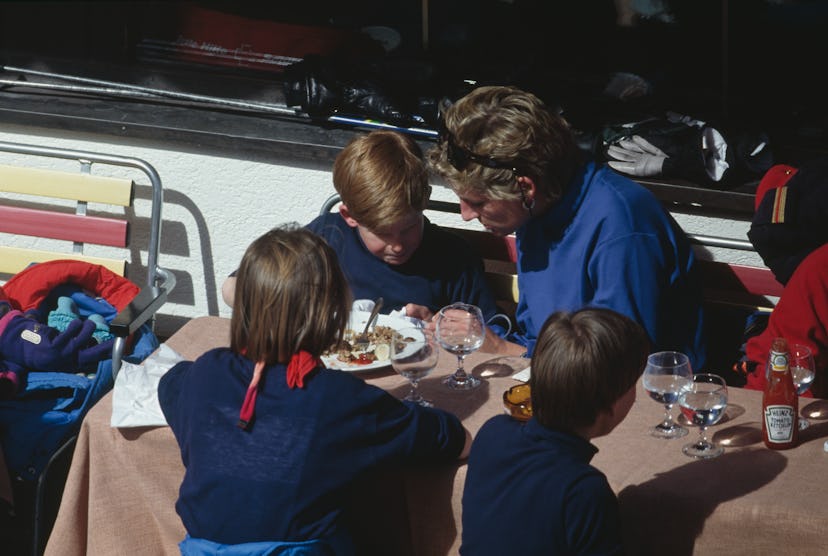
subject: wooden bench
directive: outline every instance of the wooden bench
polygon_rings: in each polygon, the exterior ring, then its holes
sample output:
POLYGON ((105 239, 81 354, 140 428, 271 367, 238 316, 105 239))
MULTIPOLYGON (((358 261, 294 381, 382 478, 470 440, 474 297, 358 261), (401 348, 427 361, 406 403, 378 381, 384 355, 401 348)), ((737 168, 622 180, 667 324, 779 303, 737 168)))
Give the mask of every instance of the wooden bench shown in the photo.
MULTIPOLYGON (((767 267, 757 267, 704 259, 702 254, 697 252, 702 275, 705 302, 762 308, 770 310, 775 306, 776 300, 781 294, 783 287, 767 267)), ((498 301, 505 305, 517 302, 518 290, 516 271, 517 254, 514 236, 500 237, 481 230, 461 228, 449 228, 455 233, 461 236, 475 248, 484 260, 488 279, 498 301)), ((689 236, 691 243, 699 247, 720 247, 751 251, 756 251, 748 241, 694 234, 689 236)), ((428 210, 459 213, 459 204, 432 200, 428 210)))
MULTIPOLYGON (((696 248, 701 271, 704 301, 707 313, 709 369, 726 374, 735 358, 743 336, 745 320, 753 312, 771 312, 784 287, 775 278, 771 270, 766 267, 757 267, 711 260, 704 258, 703 248, 714 247, 750 251, 756 251, 749 241, 695 234, 688 234, 690 241, 696 248)), ((487 280, 494 294, 499 308, 510 317, 514 317, 519 294, 516 265, 517 253, 514 236, 500 237, 482 230, 455 227, 442 225, 467 241, 483 259, 487 280)), ((459 214, 459 203, 431 200, 427 210, 448 213, 459 214)), ((338 195, 333 195, 323 205, 321 213, 331 211, 339 201, 338 195)))
MULTIPOLYGON (((705 301, 709 303, 716 303, 772 309, 783 287, 775 278, 770 269, 709 260, 700 259, 705 301)), ((462 237, 474 247, 484 260, 487 278, 499 303, 508 304, 517 302, 518 292, 516 269, 517 255, 514 236, 500 237, 487 232, 469 229, 454 228, 450 230, 462 237)))
MULTIPOLYGON (((765 314, 769 316, 783 288, 769 269, 716 261, 700 259, 699 264, 701 270, 707 332, 707 359, 706 370, 723 375, 731 386, 740 386, 744 385, 744 378, 733 370, 732 366, 739 358, 739 350, 745 336, 748 317, 765 314)), ((499 237, 484 231, 457 228, 452 230, 471 244, 480 254, 484 261, 487 279, 501 310, 513 318, 518 298, 518 287, 516 271, 516 250, 514 237, 499 237)), ((707 246, 696 239, 695 245, 707 246)))
POLYGON ((120 275, 126 275, 126 262, 122 260, 84 255, 84 244, 94 244, 126 248, 128 243, 128 222, 120 218, 93 216, 88 213, 88 204, 97 202, 126 208, 132 204, 134 183, 129 179, 96 176, 86 173, 73 173, 43 169, 0 165, 0 191, 39 198, 30 203, 19 197, 16 202, 5 197, 0 205, 0 232, 16 235, 66 241, 68 245, 55 244, 54 249, 24 248, 0 244, 0 274, 12 275, 22 270, 32 263, 58 259, 74 259, 102 265, 120 275), (57 199, 65 199, 74 202, 74 207, 45 204, 57 199))
MULTIPOLYGON (((125 338, 153 316, 175 284, 175 275, 158 265, 163 197, 160 177, 152 166, 140 159, 64 149, 0 142, 0 153, 12 153, 21 164, 0 164, 0 254, 0 278, 6 279, 33 263, 64 259, 79 260, 103 266, 120 275, 128 277, 142 287, 141 293, 111 324, 112 333, 125 338), (125 168, 140 171, 149 181, 151 188, 149 230, 137 235, 133 234, 135 187, 134 180, 114 175, 125 168), (140 263, 143 251, 147 253, 146 277, 136 276, 142 267, 129 268, 131 264, 140 263), (75 170, 53 169, 57 160, 70 160, 75 170), (89 248, 103 248, 92 253, 89 248)), ((119 365, 121 352, 115 358, 119 365)))

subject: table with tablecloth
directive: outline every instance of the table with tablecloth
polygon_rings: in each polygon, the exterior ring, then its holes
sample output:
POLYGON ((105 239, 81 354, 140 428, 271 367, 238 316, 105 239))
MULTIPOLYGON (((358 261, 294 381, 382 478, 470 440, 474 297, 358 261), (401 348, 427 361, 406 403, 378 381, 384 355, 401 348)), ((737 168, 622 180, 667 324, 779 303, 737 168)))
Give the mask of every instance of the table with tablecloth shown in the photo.
MULTIPOLYGON (((828 401, 801 399, 801 407, 810 414, 812 424, 802 435, 802 443, 796 449, 780 452, 765 449, 761 441, 761 393, 731 387, 730 402, 724 421, 710 429, 714 439, 727 447, 724 456, 701 462, 681 453, 681 445, 689 439, 663 440, 650 437, 646 430, 660 419, 664 407, 649 399, 640 387, 638 398, 626 420, 610 435, 593 441, 600 448, 592 463, 606 473, 621 502, 625 539, 631 554, 762 554, 774 551, 801 554, 828 554, 828 544, 822 540, 828 517, 828 482, 821 479, 828 468, 828 454, 822 450, 828 431, 828 401)), ((174 508, 183 469, 177 445, 168 427, 111 428, 112 397, 110 393, 95 406, 84 420, 55 526, 47 546, 46 555, 105 554, 178 554, 177 544, 185 532, 174 508)), ((362 554, 426 555, 457 554, 460 543, 462 491, 467 467, 463 463, 387 472, 363 481, 358 498, 348 514, 362 554)), ((474 391, 450 391, 439 380, 454 370, 455 358, 444 352, 434 372, 421 383, 422 393, 440 407, 456 412, 473 435, 488 418, 503 411, 502 393, 517 381, 511 376, 528 362, 519 358, 494 356, 477 352, 467 357, 467 366, 485 381, 474 391)), ((166 343, 187 358, 194 358, 207 349, 229 343, 229 319, 205 317, 191 320, 166 343)), ((402 398, 408 390, 407 382, 389 369, 361 372, 365 379, 402 398)))

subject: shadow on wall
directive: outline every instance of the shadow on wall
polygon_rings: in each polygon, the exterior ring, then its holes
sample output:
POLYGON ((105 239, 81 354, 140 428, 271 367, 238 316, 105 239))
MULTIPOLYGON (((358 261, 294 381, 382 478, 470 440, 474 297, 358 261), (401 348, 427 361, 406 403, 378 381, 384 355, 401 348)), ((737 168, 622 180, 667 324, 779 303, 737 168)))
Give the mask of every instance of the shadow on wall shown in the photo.
MULTIPOLYGON (((171 259, 165 259, 164 255, 192 259, 188 240, 191 233, 182 222, 162 219, 160 259, 159 264, 175 274, 177 282, 167 302, 191 307, 195 307, 195 294, 194 281, 190 272, 170 265, 171 259)), ((213 250, 205 219, 198 207, 189 197, 175 190, 164 189, 164 207, 174 205, 184 208, 192 217, 195 223, 199 241, 198 256, 203 266, 204 288, 208 316, 219 316, 219 297, 213 262, 213 250)), ((162 341, 170 336, 188 321, 191 317, 166 314, 163 307, 157 315, 155 332, 162 341)), ((134 280, 147 272, 146 265, 142 264, 140 251, 134 250, 130 255, 130 278, 134 280)), ((131 233, 150 235, 149 218, 137 217, 130 215, 133 225, 131 233)), ((151 188, 147 186, 136 186, 135 191, 136 198, 149 199, 151 195, 151 188)))

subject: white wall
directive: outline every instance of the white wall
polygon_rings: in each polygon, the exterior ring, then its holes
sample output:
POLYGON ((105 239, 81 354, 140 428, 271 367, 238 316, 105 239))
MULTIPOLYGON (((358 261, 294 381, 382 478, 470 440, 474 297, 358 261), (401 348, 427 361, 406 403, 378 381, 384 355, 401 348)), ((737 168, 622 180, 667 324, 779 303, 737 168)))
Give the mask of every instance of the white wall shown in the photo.
MULTIPOLYGON (((222 157, 215 154, 184 153, 171 144, 156 146, 101 136, 62 133, 52 130, 36 133, 30 128, 12 128, 7 126, 0 129, 0 140, 5 141, 100 152, 143 159, 154 167, 160 176, 164 187, 162 246, 158 264, 175 272, 178 280, 176 289, 162 314, 188 318, 209 314, 229 316, 229 309, 221 302, 220 290, 222 281, 237 265, 245 248, 251 240, 279 223, 294 221, 304 224, 315 216, 324 200, 334 192, 329 173, 273 164, 263 160, 222 157)), ((134 179, 138 185, 149 183, 142 173, 136 172, 134 179)), ((136 202, 136 214, 140 217, 141 204, 136 202)), ((7 156, 2 161, 14 160, 15 156, 7 156)), ((159 335, 169 332, 159 328, 159 335)), ((131 276, 136 282, 144 278, 131 276)))
MULTIPOLYGON (((229 316, 229 309, 221 302, 220 290, 223 279, 236 267, 245 248, 251 240, 277 224, 294 221, 304 224, 316 216, 323 201, 334 192, 329 171, 308 169, 276 163, 274 158, 252 155, 247 159, 211 151, 200 152, 170 143, 133 140, 101 135, 8 126, 0 127, 0 140, 5 141, 100 152, 143 159, 157 170, 163 183, 165 194, 160 265, 176 272, 178 284, 159 321, 159 334, 166 335, 172 332, 186 319, 207 314, 229 316)), ((680 224, 689 232, 745 239, 748 224, 701 217, 677 215, 680 224)), ((708 255, 713 258, 755 265, 762 265, 756 254, 715 250, 708 255)), ((441 187, 435 187, 434 199, 456 200, 451 192, 441 187)), ((430 213, 429 217, 437 223, 458 222, 452 215, 430 213)), ((135 181, 140 185, 149 182, 138 172, 135 181)), ((139 201, 135 212, 141 217, 141 205, 139 201)), ((0 157, 0 162, 7 162, 10 157, 0 157)), ((11 242, 23 240, 12 237, 11 242)))

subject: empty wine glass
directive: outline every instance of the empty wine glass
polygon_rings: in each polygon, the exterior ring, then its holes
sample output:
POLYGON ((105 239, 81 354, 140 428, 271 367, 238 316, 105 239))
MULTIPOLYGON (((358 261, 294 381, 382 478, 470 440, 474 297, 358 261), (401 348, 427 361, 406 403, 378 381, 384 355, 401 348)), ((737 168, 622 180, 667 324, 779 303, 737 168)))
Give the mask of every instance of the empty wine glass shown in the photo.
POLYGON ((410 384, 410 391, 404 400, 413 402, 426 407, 432 407, 433 403, 423 398, 418 389, 419 381, 429 375, 438 362, 439 350, 432 333, 424 329, 411 327, 396 330, 392 338, 390 353, 390 361, 395 371, 407 379, 410 384))
MULTIPOLYGON (((815 377, 815 369, 813 356, 811 351, 807 346, 800 344, 792 344, 789 346, 790 354, 790 359, 789 364, 794 384, 797 390, 797 395, 801 396, 809 389, 815 377)), ((807 428, 811 424, 808 420, 800 416, 798 420, 800 430, 807 428)))
POLYGON ((450 388, 460 390, 472 389, 480 385, 480 379, 466 373, 464 369, 464 359, 466 355, 478 349, 482 346, 485 336, 485 323, 480 309, 476 306, 458 302, 447 306, 440 310, 436 323, 436 337, 439 343, 443 348, 457 356, 458 364, 457 370, 442 382, 450 388))
POLYGON ((697 458, 711 458, 719 456, 724 452, 723 448, 708 440, 706 433, 707 427, 718 422, 724 414, 728 401, 726 381, 720 376, 707 373, 701 373, 693 376, 692 381, 687 383, 679 395, 678 402, 682 412, 689 422, 699 427, 699 435, 698 440, 684 445, 682 450, 684 454, 697 458))
POLYGON ((671 410, 683 387, 691 381, 692 373, 689 358, 683 353, 672 351, 665 351, 654 353, 649 355, 643 375, 643 385, 651 398, 664 405, 665 413, 662 421, 650 429, 651 436, 666 439, 683 437, 688 434, 688 429, 676 423, 671 416, 671 410))

